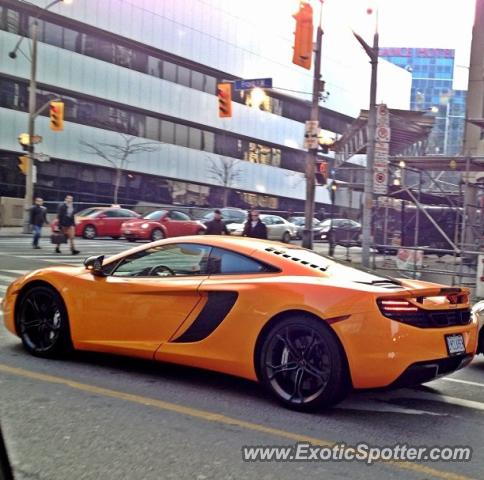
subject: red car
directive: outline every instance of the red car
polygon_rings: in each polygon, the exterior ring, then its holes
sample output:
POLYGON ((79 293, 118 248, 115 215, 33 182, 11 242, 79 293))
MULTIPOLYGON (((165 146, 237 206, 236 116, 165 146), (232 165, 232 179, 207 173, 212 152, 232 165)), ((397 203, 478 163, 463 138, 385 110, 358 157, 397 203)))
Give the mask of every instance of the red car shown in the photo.
POLYGON ((125 222, 122 226, 121 233, 127 240, 132 242, 136 240, 150 240, 154 241, 169 237, 203 234, 206 228, 204 224, 195 220, 191 220, 187 214, 174 210, 158 210, 150 213, 141 218, 125 222))
MULTIPOLYGON (((110 236, 116 239, 122 235, 121 230, 122 223, 130 219, 136 219, 141 216, 132 210, 116 207, 92 207, 79 212, 75 216, 75 223, 76 221, 75 232, 76 236, 81 236, 87 239, 93 239, 100 236, 110 236)), ((53 231, 58 230, 58 220, 56 219, 50 224, 53 231)))

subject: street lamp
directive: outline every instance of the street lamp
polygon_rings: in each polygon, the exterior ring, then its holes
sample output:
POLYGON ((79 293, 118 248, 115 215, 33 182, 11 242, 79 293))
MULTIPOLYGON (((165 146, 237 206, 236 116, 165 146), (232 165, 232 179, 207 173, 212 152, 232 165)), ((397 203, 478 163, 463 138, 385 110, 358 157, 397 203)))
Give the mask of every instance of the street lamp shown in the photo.
MULTIPOLYGON (((24 208, 25 212, 24 221, 23 233, 29 233, 29 225, 28 210, 32 203, 33 198, 34 182, 35 151, 33 141, 35 133, 35 119, 41 112, 36 110, 36 95, 37 91, 36 84, 37 58, 37 49, 38 21, 41 17, 43 13, 58 3, 70 4, 73 0, 55 0, 50 3, 35 17, 30 25, 32 45, 30 62, 31 66, 29 92, 29 105, 28 128, 29 141, 27 147, 29 160, 26 173, 26 184, 24 200, 24 208)), ((18 50, 24 38, 20 37, 13 50, 8 54, 11 59, 16 59, 18 50)))
MULTIPOLYGON (((356 38, 370 58, 371 68, 370 97, 370 101, 368 119, 368 132, 367 161, 365 173, 364 194, 362 232, 362 264, 366 267, 370 266, 371 226, 372 220, 373 198, 373 175, 375 151, 376 123, 376 103, 377 77, 379 44, 378 21, 378 9, 376 13, 375 31, 373 37, 373 46, 369 46, 361 36, 354 32, 353 33, 356 38)), ((367 13, 373 13, 369 9, 367 13)))

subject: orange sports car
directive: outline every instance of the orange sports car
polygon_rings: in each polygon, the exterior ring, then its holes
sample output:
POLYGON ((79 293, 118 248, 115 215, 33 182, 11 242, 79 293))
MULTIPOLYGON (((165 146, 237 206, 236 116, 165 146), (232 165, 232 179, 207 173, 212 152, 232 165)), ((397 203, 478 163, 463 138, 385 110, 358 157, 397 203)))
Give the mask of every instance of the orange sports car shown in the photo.
POLYGON ((107 258, 89 257, 83 267, 58 266, 37 270, 14 281, 8 288, 3 304, 6 327, 20 337, 26 349, 36 356, 54 357, 72 349, 114 353, 205 368, 260 381, 285 405, 296 409, 307 410, 330 405, 342 399, 351 388, 370 388, 418 384, 466 366, 474 356, 477 345, 477 320, 469 315, 468 290, 412 280, 398 280, 351 268, 300 247, 257 239, 211 236, 162 239, 107 258))

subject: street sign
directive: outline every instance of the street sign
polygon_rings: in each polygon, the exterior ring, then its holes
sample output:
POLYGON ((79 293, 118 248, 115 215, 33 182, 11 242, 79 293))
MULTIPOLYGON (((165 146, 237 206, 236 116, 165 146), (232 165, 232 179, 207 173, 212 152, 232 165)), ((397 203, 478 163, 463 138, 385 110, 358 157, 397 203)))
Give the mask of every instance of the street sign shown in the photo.
POLYGON ((255 88, 272 89, 272 78, 261 78, 259 79, 249 79, 235 80, 234 85, 235 90, 245 90, 255 88))

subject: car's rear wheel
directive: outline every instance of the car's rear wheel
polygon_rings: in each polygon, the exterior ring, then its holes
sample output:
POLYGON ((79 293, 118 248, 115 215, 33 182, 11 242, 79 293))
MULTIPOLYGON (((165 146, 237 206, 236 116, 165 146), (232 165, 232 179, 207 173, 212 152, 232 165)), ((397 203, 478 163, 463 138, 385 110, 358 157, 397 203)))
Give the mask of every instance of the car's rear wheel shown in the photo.
POLYGON ((285 243, 290 243, 290 238, 291 240, 290 233, 286 231, 286 233, 285 231, 282 237, 282 242, 285 243))
POLYGON ((86 240, 87 239, 91 240, 95 238, 97 233, 96 228, 93 226, 95 225, 86 225, 83 230, 83 236, 86 240))
POLYGON ((37 356, 52 358, 68 352, 72 347, 67 311, 64 303, 58 292, 49 286, 37 286, 30 289, 20 298, 17 317, 17 331, 26 350, 37 356))
POLYGON ((164 238, 164 235, 162 230, 160 229, 154 229, 151 234, 151 240, 154 241, 160 240, 164 238))
POLYGON ((310 317, 300 316, 285 319, 273 325, 264 337, 257 359, 259 376, 262 382, 275 397, 287 407, 298 410, 312 410, 332 405, 343 399, 348 390, 349 382, 344 354, 329 328, 319 320, 310 317))

